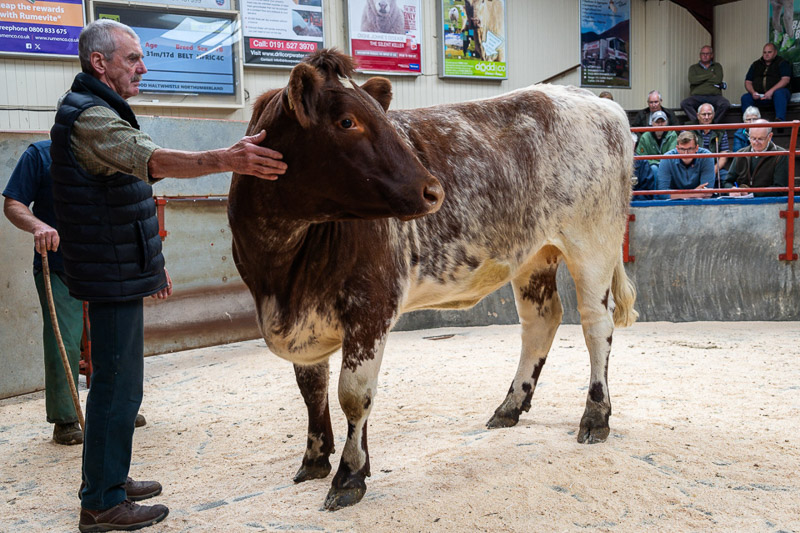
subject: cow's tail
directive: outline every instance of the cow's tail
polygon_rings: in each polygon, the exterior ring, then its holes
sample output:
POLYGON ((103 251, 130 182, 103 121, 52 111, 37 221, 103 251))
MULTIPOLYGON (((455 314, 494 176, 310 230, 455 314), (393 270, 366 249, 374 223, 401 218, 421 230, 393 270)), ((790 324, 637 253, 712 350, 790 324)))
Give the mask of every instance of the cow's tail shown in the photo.
POLYGON ((614 270, 612 281, 612 293, 614 298, 615 306, 613 317, 615 326, 620 327, 627 327, 633 325, 638 317, 638 312, 634 309, 634 305, 636 298, 636 289, 626 274, 621 252, 614 270))

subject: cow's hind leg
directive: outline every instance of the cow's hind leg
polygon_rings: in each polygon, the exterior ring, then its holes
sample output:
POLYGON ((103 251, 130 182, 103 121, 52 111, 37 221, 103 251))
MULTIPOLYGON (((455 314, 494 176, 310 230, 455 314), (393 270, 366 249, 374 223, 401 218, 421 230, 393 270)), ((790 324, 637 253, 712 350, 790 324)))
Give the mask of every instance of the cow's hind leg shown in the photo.
POLYGON ((522 344, 520 360, 517 371, 506 397, 487 424, 488 428, 510 427, 518 423, 522 411, 529 411, 533 394, 541 371, 562 317, 562 308, 556 285, 556 274, 558 263, 558 250, 549 249, 540 254, 544 264, 539 265, 533 273, 512 281, 516 304, 522 328, 522 344))
POLYGON ((609 418, 611 414, 611 405, 607 380, 609 358, 614 328, 613 313, 614 301, 611 290, 614 267, 617 259, 613 254, 620 254, 616 248, 604 256, 600 252, 590 257, 585 255, 579 259, 567 257, 567 264, 575 282, 578 309, 585 341, 590 355, 590 379, 585 411, 581 419, 577 440, 582 443, 596 443, 605 441, 609 434, 609 418))
POLYGON ((386 336, 376 342, 374 349, 366 349, 357 343, 345 341, 343 345, 343 360, 339 383, 338 394, 341 407, 347 419, 347 439, 343 450, 339 467, 332 481, 332 485, 324 504, 325 509, 332 511, 358 503, 363 497, 366 491, 365 479, 370 475, 370 468, 367 438, 367 421, 377 390, 377 382, 386 336))
POLYGON ((324 478, 331 472, 329 457, 334 451, 334 440, 329 410, 328 399, 329 365, 327 361, 309 366, 294 365, 296 379, 308 411, 308 434, 307 447, 300 468, 293 479, 297 483, 312 479, 324 478))

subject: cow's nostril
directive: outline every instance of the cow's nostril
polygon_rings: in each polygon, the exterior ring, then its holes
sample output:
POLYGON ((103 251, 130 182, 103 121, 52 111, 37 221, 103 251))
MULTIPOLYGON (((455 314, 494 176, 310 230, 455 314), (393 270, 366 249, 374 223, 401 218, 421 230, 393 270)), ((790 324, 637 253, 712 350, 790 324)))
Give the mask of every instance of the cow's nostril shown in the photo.
POLYGON ((432 209, 436 209, 440 206, 444 196, 444 192, 442 186, 437 182, 430 184, 426 185, 423 191, 423 195, 425 199, 430 205, 432 209))

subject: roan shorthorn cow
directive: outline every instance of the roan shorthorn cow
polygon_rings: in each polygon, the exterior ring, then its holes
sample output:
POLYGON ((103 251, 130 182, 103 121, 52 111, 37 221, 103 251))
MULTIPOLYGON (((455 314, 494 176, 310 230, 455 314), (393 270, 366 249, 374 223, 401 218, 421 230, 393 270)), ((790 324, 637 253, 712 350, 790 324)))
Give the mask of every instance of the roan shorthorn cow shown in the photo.
POLYGON ((295 482, 328 476, 334 441, 328 405, 329 357, 341 347, 342 366, 337 395, 347 419, 347 440, 324 507, 333 510, 357 503, 364 495, 370 470, 366 424, 377 390, 377 380, 387 334, 403 312, 422 308, 466 308, 511 281, 522 326, 522 347, 519 367, 506 397, 488 422, 488 428, 512 427, 530 407, 532 395, 563 313, 556 285, 556 269, 563 260, 576 283, 578 305, 591 364, 588 395, 577 438, 582 443, 602 442, 608 437, 611 408, 606 378, 613 328, 633 324, 635 292, 624 271, 621 252, 630 195, 632 153, 626 117, 617 105, 574 87, 535 86, 485 100, 388 113, 392 85, 384 78, 371 78, 359 87, 351 81, 352 59, 336 51, 320 50, 292 69, 287 88, 265 92, 255 104, 247 134, 267 129, 266 145, 283 153, 289 171, 274 183, 234 174, 228 199, 235 263, 255 300, 258 324, 270 350, 291 362, 309 415, 307 448, 295 482))

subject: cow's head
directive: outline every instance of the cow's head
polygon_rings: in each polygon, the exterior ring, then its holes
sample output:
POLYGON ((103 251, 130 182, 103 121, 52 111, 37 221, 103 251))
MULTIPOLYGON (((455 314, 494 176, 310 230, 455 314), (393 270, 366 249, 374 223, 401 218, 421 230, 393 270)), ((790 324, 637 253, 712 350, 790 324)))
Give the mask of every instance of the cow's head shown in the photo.
POLYGON ((320 50, 292 69, 288 86, 284 90, 267 93, 256 103, 248 131, 251 135, 265 128, 267 135, 264 144, 283 153, 288 171, 275 182, 264 182, 265 187, 272 187, 275 193, 270 210, 279 210, 283 216, 311 221, 364 218, 398 217, 405 220, 435 212, 441 204, 444 195, 440 182, 429 173, 399 136, 385 114, 392 97, 390 82, 383 78, 371 78, 360 87, 351 81, 343 83, 341 77, 349 80, 353 71, 352 58, 334 50, 320 50))

